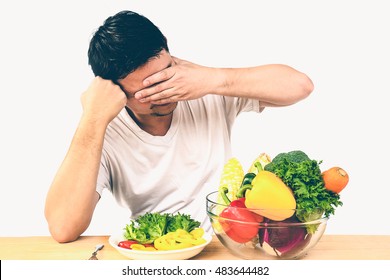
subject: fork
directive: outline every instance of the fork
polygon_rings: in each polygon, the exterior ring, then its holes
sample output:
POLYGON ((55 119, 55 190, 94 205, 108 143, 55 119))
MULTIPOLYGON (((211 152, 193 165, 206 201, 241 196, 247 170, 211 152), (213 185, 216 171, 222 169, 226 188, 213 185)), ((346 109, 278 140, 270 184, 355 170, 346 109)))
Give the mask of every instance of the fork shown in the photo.
POLYGON ((90 260, 98 260, 98 258, 96 256, 98 251, 102 249, 104 246, 104 244, 99 244, 95 246, 95 251, 94 251, 89 259, 90 260))

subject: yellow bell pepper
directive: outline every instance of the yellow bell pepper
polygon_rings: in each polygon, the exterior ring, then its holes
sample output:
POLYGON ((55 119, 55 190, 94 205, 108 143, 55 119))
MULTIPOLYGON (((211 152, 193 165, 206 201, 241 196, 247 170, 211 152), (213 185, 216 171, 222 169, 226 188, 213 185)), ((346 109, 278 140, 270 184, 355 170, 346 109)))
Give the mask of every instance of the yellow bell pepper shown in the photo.
POLYGON ((197 238, 201 238, 204 234, 204 229, 202 228, 197 228, 193 230, 190 233, 193 237, 197 239, 197 238))
POLYGON ((253 180, 251 189, 246 190, 245 198, 245 206, 261 216, 277 221, 281 221, 290 217, 294 214, 296 206, 295 198, 291 189, 279 178, 273 173, 264 170, 259 172, 253 180))
POLYGON ((195 229, 190 233, 182 229, 179 229, 174 232, 170 232, 158 238, 154 242, 154 247, 158 250, 177 250, 191 247, 202 244, 207 241, 202 237, 204 233, 203 229, 195 229))
POLYGON ((149 246, 145 246, 141 244, 133 244, 129 247, 133 250, 151 251, 156 251, 156 248, 149 246))

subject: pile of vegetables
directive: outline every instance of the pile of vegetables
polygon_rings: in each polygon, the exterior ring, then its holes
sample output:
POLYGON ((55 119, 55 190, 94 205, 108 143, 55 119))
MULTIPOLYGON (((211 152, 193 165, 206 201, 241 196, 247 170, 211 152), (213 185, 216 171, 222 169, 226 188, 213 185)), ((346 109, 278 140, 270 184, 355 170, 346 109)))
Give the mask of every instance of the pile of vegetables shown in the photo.
POLYGON ((124 237, 127 239, 118 243, 118 246, 127 249, 152 251, 159 250, 176 250, 191 247, 205 243, 207 241, 203 238, 204 230, 198 226, 200 226, 200 222, 192 219, 190 215, 178 213, 176 214, 155 212, 153 213, 148 212, 127 224, 125 228, 124 237))
POLYGON ((297 150, 279 154, 271 160, 267 154, 261 154, 253 163, 247 172, 239 180, 237 174, 243 174, 242 169, 237 159, 227 162, 224 168, 218 193, 217 202, 228 206, 219 205, 218 213, 220 218, 219 223, 226 234, 234 241, 242 243, 258 238, 261 246, 265 242, 280 254, 287 254, 302 247, 310 240, 311 236, 318 228, 318 224, 308 224, 304 227, 287 227, 287 223, 310 222, 334 214, 335 208, 343 205, 339 194, 348 183, 349 179, 347 172, 339 167, 334 167, 322 172, 320 168, 321 161, 312 160, 303 151, 297 150), (267 223, 271 223, 279 227, 267 227, 267 223), (231 174, 232 170, 239 170, 235 175, 231 174), (229 177, 234 178, 229 182, 229 177), (231 173, 226 173, 227 169, 231 173))

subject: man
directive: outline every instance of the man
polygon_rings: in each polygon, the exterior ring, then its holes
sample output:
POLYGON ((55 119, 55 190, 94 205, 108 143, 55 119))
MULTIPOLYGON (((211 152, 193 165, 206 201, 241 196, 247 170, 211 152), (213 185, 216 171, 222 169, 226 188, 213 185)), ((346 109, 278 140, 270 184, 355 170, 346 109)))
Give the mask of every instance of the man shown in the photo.
POLYGON ((132 219, 147 212, 178 212, 188 214, 195 219, 201 221, 204 228, 210 228, 205 209, 205 196, 210 192, 217 190, 220 174, 227 159, 231 157, 231 131, 233 123, 239 113, 247 111, 260 112, 266 107, 291 105, 307 97, 313 90, 312 82, 306 75, 284 65, 267 65, 248 68, 228 69, 205 67, 171 56, 166 39, 157 27, 146 18, 134 12, 123 11, 107 19, 95 33, 89 45, 89 63, 96 77, 82 96, 83 113, 68 152, 54 179, 47 196, 45 214, 52 236, 59 242, 68 242, 77 239, 89 226, 94 210, 105 188, 110 190, 119 204, 129 209, 132 219))

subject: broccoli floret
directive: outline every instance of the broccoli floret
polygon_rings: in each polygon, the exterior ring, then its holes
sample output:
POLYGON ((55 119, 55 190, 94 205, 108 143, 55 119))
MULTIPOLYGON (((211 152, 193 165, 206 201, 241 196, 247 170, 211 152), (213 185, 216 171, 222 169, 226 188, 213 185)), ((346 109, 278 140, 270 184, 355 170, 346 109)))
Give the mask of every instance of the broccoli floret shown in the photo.
POLYGON ((311 159, 307 156, 307 154, 302 151, 298 150, 294 150, 286 153, 281 153, 276 156, 271 162, 264 167, 264 169, 268 171, 273 172, 276 164, 278 164, 283 161, 286 160, 289 162, 293 162, 298 163, 309 160, 311 159))
POLYGON ((272 161, 276 163, 282 160, 283 158, 287 158, 289 161, 298 163, 303 161, 310 160, 310 159, 307 155, 307 154, 302 151, 298 150, 294 150, 296 151, 291 151, 286 153, 282 153, 276 156, 272 161))

